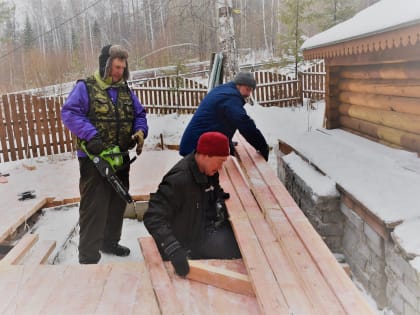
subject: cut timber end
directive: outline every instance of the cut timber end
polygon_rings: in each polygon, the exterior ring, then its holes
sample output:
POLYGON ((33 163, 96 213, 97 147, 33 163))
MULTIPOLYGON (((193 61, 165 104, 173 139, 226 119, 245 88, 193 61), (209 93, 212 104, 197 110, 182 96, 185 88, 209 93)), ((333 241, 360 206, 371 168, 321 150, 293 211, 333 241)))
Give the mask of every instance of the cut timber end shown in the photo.
POLYGON ((207 284, 227 290, 232 292, 251 296, 255 296, 255 294, 248 276, 244 274, 205 264, 199 261, 189 260, 190 270, 189 274, 187 276, 188 279, 193 280, 207 284))
POLYGON ((35 243, 38 239, 38 235, 32 234, 26 234, 18 243, 18 244, 11 249, 8 253, 0 262, 0 264, 17 264, 30 249, 35 243))

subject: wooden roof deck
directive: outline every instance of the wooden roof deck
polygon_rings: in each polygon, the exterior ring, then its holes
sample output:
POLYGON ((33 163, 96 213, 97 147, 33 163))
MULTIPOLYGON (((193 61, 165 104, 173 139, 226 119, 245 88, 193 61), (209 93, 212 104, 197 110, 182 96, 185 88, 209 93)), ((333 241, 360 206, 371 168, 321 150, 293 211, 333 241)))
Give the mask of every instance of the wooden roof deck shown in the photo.
POLYGON ((42 265, 53 243, 45 243, 35 251, 28 251, 38 238, 34 235, 27 235, 0 262, 0 314, 108 314, 324 314, 374 314, 369 306, 290 196, 267 163, 243 139, 239 138, 238 159, 230 158, 221 172, 222 187, 232 196, 226 201, 231 222, 243 256, 243 260, 208 260, 191 263, 191 272, 186 280, 176 276, 170 263, 162 261, 153 240, 149 238, 139 240, 145 261, 94 265, 42 265))
MULTIPOLYGON (((79 175, 79 168, 77 159, 75 157, 71 162, 58 160, 52 162, 34 163, 35 169, 30 171, 24 167, 19 167, 9 171, 10 175, 7 177, 8 183, 0 184, 0 244, 31 216, 43 207, 48 206, 77 202, 80 197, 78 185, 79 175), (20 193, 33 189, 36 198, 23 201, 18 200, 20 193)), ((180 157, 176 151, 170 151, 144 151, 131 166, 130 179, 130 192, 135 200, 143 200, 148 197, 149 193, 155 191, 163 176, 180 157)), ((26 160, 22 164, 29 164, 26 160)))

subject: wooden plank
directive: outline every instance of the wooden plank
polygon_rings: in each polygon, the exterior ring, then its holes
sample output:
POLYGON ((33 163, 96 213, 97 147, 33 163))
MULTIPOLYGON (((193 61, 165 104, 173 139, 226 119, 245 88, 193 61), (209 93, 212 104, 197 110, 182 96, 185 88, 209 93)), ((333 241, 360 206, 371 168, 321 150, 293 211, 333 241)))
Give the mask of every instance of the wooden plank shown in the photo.
POLYGON ((0 314, 4 314, 9 305, 13 305, 13 301, 19 291, 19 283, 21 282, 17 280, 22 278, 23 270, 22 266, 18 266, 7 264, 2 264, 0 260, 0 314))
MULTIPOLYGON (((28 126, 28 131, 30 138, 30 146, 32 149, 32 153, 31 157, 37 157, 38 155, 36 138, 35 125, 34 120, 35 122, 34 111, 34 106, 32 102, 33 98, 32 99, 30 95, 25 95, 25 107, 28 126)), ((28 154, 29 156, 29 151, 28 154)))
POLYGON ((34 246, 34 250, 28 258, 23 261, 24 266, 25 265, 32 265, 45 264, 48 258, 56 246, 56 241, 46 240, 42 240, 44 241, 39 242, 34 246))
POLYGON ((189 274, 187 276, 188 279, 193 280, 214 286, 220 288, 233 292, 246 295, 255 296, 249 277, 247 275, 217 267, 208 265, 196 260, 189 260, 190 270, 189 274))
MULTIPOLYGON (((73 138, 75 139, 72 134, 68 128, 64 128, 65 139, 66 148, 66 152, 71 152, 73 149, 75 141, 74 142, 73 138)), ((64 104, 65 101, 63 97, 60 97, 60 104, 64 104)), ((60 116, 61 118, 61 115, 60 116)))
POLYGON ((48 112, 47 99, 45 98, 38 98, 38 105, 40 109, 40 115, 42 123, 42 134, 45 140, 45 144, 47 153, 47 155, 52 155, 50 133, 50 128, 48 116, 48 112))
POLYGON ((51 143, 54 155, 59 153, 58 148, 58 142, 57 137, 58 139, 57 129, 56 127, 58 119, 57 120, 54 104, 54 99, 52 98, 47 98, 49 99, 45 99, 46 105, 46 111, 48 115, 49 134, 51 135, 52 143, 51 143))
MULTIPOLYGON (((282 207, 285 216, 294 230, 299 236, 307 251, 316 263, 319 270, 335 295, 340 302, 347 314, 373 314, 372 310, 366 301, 356 287, 351 281, 343 269, 339 264, 319 235, 311 225, 297 205, 293 206, 286 206, 282 207)), ((257 169, 265 183, 270 183, 269 188, 272 194, 280 205, 281 199, 284 192, 278 189, 281 183, 269 165, 261 159, 260 155, 253 151, 251 147, 243 142, 245 141, 242 137, 241 142, 245 147, 250 156, 254 161, 257 169)), ((273 228, 281 234, 278 217, 268 216, 273 228)))
POLYGON ((26 120, 25 113, 23 109, 23 100, 21 94, 17 94, 14 98, 15 103, 13 112, 16 114, 14 119, 16 123, 16 133, 18 141, 17 142, 19 152, 20 150, 19 156, 23 157, 19 159, 27 158, 29 156, 26 154, 27 148, 26 144, 28 136, 26 124, 26 120))
MULTIPOLYGON (((284 296, 280 289, 273 273, 253 229, 240 201, 230 181, 223 181, 222 184, 224 189, 230 193, 230 197, 226 202, 233 230, 242 254, 243 259, 248 271, 248 274, 252 282, 257 299, 262 313, 269 314, 289 314, 290 311, 284 296)), ((220 172, 221 177, 227 177, 226 171, 222 170, 220 172)))
POLYGON ((17 107, 15 97, 17 96, 13 95, 9 95, 10 110, 11 118, 8 122, 12 128, 13 132, 14 144, 16 145, 12 148, 17 151, 17 159, 23 159, 22 138, 21 132, 20 131, 19 120, 17 111, 17 107))
POLYGON ((34 130, 36 137, 35 143, 33 143, 33 146, 36 146, 39 150, 39 155, 42 156, 46 156, 45 152, 43 134, 44 134, 41 115, 42 107, 41 100, 37 97, 33 96, 32 99, 33 108, 34 112, 34 130))
MULTIPOLYGON (((328 286, 318 271, 315 264, 307 253, 299 238, 286 220, 283 220, 279 226, 273 232, 269 224, 269 218, 272 213, 277 216, 282 213, 279 207, 273 208, 264 208, 266 211, 266 219, 264 217, 255 201, 245 197, 250 194, 250 191, 241 190, 237 190, 237 194, 246 208, 251 223, 259 240, 272 269, 275 274, 280 287, 292 312, 298 314, 324 314, 330 312, 337 314, 344 314, 343 310, 328 286), (290 274, 287 282, 283 278, 285 273, 290 274), (279 229, 282 233, 282 235, 277 234, 279 229), (278 264, 281 263, 281 269, 278 264), (271 209, 270 213, 267 209, 271 209)), ((258 190, 259 199, 259 206, 264 207, 265 204, 273 205, 273 199, 263 181, 257 180, 264 185, 263 190, 258 190)), ((238 189, 240 180, 237 176, 230 179, 234 184, 236 189, 238 189)), ((233 171, 229 167, 227 171, 233 171)))
POLYGON ((160 314, 159 306, 157 302, 156 297, 153 290, 151 281, 144 262, 126 262, 112 264, 112 269, 107 277, 99 303, 95 311, 96 314, 160 314))
POLYGON ((377 233, 385 240, 390 240, 390 230, 394 228, 394 227, 403 222, 396 222, 392 225, 388 229, 386 225, 379 217, 375 215, 370 211, 352 195, 345 190, 342 186, 337 184, 337 188, 342 195, 342 200, 345 205, 351 209, 358 215, 377 233))
MULTIPOLYGON (((199 282, 182 278, 173 273, 173 268, 170 262, 165 262, 165 266, 171 279, 176 294, 183 307, 184 314, 230 314, 253 315, 261 314, 256 298, 246 295, 239 294, 199 282)), ((242 259, 230 260, 225 260, 215 259, 213 260, 201 260, 202 263, 242 273, 246 273, 246 268, 242 259)))
POLYGON ((162 314, 182 314, 183 312, 181 305, 176 297, 175 292, 158 250, 155 242, 152 237, 142 237, 138 239, 150 276, 152 283, 162 314))
POLYGON ((8 149, 6 146, 6 151, 10 151, 11 160, 13 161, 17 159, 14 141, 14 136, 12 128, 12 124, 11 121, 12 121, 10 109, 10 104, 9 99, 7 95, 3 95, 2 98, 4 113, 4 118, 6 122, 6 127, 8 142, 8 149))
POLYGON ((57 119, 57 131, 59 140, 59 148, 61 153, 65 152, 64 142, 65 144, 64 135, 64 129, 63 124, 61 118, 61 109, 60 98, 55 97, 54 99, 53 97, 53 103, 54 109, 56 113, 57 119))
MULTIPOLYGON (((49 296, 41 309, 40 314, 95 314, 97 306, 102 298, 102 295, 112 268, 110 265, 100 264, 95 264, 91 265, 73 265, 65 266, 65 270, 60 277, 62 285, 49 296)), ((51 267, 47 265, 45 267, 51 267)))
MULTIPOLYGON (((303 277, 308 276, 302 270, 302 264, 305 269, 311 269, 310 257, 305 260, 302 250, 298 252, 299 256, 296 258, 289 252, 300 249, 288 244, 282 239, 277 239, 271 228, 265 218, 257 202, 252 195, 250 189, 241 182, 241 178, 239 173, 234 165, 228 161, 225 165, 232 182, 248 216, 263 249, 272 270, 276 277, 279 286, 291 311, 296 314, 322 314, 332 311, 339 315, 340 308, 334 309, 334 301, 326 307, 317 298, 317 294, 325 296, 323 301, 328 302, 329 292, 321 292, 321 286, 315 281, 319 293, 315 294, 311 291, 311 287, 307 286, 308 279, 303 277), (295 259, 299 260, 299 264, 296 264, 295 259)), ((278 206, 273 212, 282 212, 278 206)), ((294 236, 297 240, 299 239, 291 233, 292 242, 294 236)), ((310 277, 313 277, 309 270, 308 271, 310 277)))
MULTIPOLYGON (((2 302, 0 305, 0 313, 7 315, 44 314, 55 314, 48 311, 49 299, 62 290, 66 283, 63 275, 66 269, 61 266, 43 265, 34 265, 30 266, 16 265, 9 265, 12 269, 8 272, 15 272, 20 271, 20 274, 15 276, 13 280, 16 285, 16 289, 9 284, 5 286, 9 288, 8 296, 10 300, 5 306, 4 311, 1 311, 2 302)), ((2 265, 0 268, 0 282, 2 285, 5 278, 5 274, 1 272, 2 265)), ((2 293, 0 300, 3 300, 4 295, 2 293)))
POLYGON ((19 119, 21 128, 23 145, 24 156, 25 158, 29 158, 30 157, 29 150, 29 137, 27 123, 27 119, 25 109, 23 95, 18 93, 17 98, 18 105, 19 111, 19 119))
POLYGON ((8 162, 9 160, 8 146, 6 140, 6 136, 7 132, 6 128, 7 126, 7 122, 3 123, 4 119, 3 115, 4 107, 3 96, 2 99, 2 103, 0 103, 0 139, 1 153, 3 157, 3 159, 2 160, 0 155, 0 162, 8 162))
POLYGON ((0 264, 17 264, 30 249, 35 243, 38 239, 38 235, 34 234, 26 234, 8 253, 1 261, 0 259, 0 264))

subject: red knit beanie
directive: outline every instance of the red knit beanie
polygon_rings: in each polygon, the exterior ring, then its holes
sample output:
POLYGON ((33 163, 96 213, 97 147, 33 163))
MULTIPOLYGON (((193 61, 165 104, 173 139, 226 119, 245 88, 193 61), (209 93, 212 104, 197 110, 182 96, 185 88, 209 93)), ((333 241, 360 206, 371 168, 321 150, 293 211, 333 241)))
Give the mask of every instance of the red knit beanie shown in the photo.
POLYGON ((198 141, 197 147, 196 149, 197 153, 203 154, 211 156, 229 156, 229 142, 227 137, 223 134, 219 132, 206 132, 201 135, 198 141))

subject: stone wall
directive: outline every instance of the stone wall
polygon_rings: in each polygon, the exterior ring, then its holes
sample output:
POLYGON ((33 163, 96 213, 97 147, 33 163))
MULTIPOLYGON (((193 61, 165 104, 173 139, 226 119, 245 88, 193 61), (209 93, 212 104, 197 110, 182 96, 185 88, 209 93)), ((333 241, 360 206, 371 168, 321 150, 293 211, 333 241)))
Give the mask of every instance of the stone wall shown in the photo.
POLYGON ((386 258, 385 273, 388 280, 386 290, 386 294, 388 303, 395 315, 409 315, 420 314, 420 276, 417 270, 419 261, 417 258, 408 257, 399 247, 395 242, 385 242, 385 254, 386 258))
MULTIPOLYGON (((341 198, 339 193, 320 194, 316 187, 317 183, 310 183, 307 174, 308 170, 300 164, 297 166, 296 157, 292 158, 289 156, 297 154, 292 153, 288 155, 278 154, 278 176, 285 185, 289 192, 329 247, 333 253, 343 253, 353 275, 375 300, 379 308, 392 310, 385 314, 403 315, 420 315, 420 261, 420 257, 407 254, 395 237, 389 237, 385 239, 359 216, 347 198, 341 198)), ((325 180, 326 176, 318 172, 318 176, 313 172, 314 168, 305 162, 307 168, 312 169, 311 178, 317 176, 325 180)), ((387 232, 392 236, 391 231, 387 232)))
POLYGON ((278 175, 293 198, 308 218, 311 223, 322 237, 333 253, 341 253, 342 235, 344 217, 339 208, 340 200, 339 194, 335 187, 335 183, 319 173, 309 165, 298 160, 300 157, 294 156, 293 161, 279 160, 280 165, 278 175), (317 183, 322 183, 323 186, 331 186, 333 189, 323 190, 318 190, 315 183, 311 185, 310 181, 317 183), (311 180, 306 180, 303 174, 310 174, 311 180))
POLYGON ((384 242, 383 238, 379 235, 350 208, 342 202, 340 209, 345 217, 343 236, 343 241, 342 245, 344 254, 353 274, 363 285, 374 298, 379 308, 387 307, 386 290, 387 280, 384 272, 385 266, 385 261, 384 242))

